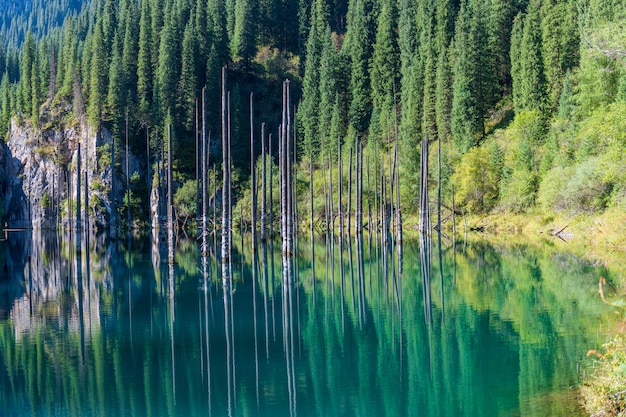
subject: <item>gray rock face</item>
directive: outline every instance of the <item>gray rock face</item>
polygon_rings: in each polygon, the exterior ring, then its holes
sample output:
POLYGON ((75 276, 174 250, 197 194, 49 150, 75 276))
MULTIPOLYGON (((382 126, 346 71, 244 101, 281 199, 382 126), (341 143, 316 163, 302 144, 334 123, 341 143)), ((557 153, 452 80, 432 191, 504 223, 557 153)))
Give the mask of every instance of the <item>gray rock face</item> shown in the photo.
MULTIPOLYGON (((99 135, 85 123, 73 124, 46 129, 35 129, 29 121, 19 123, 13 119, 7 143, 0 143, 0 203, 3 202, 8 226, 41 229, 76 228, 76 210, 78 178, 80 174, 81 226, 99 230, 106 230, 114 227, 117 216, 116 203, 122 201, 126 178, 114 174, 111 166, 112 134, 105 128, 99 135), (81 172, 77 172, 80 142, 81 172), (115 188, 116 196, 111 195, 115 188)), ((141 171, 138 159, 133 156, 129 159, 130 172, 141 171)))

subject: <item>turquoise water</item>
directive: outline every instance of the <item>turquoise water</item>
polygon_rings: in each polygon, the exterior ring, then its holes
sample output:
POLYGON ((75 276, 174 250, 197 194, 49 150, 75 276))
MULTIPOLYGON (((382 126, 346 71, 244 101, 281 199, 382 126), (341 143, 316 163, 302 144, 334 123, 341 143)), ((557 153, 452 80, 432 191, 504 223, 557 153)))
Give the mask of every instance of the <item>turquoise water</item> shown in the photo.
POLYGON ((506 248, 484 242, 443 244, 440 257, 436 242, 406 241, 400 255, 393 247, 386 251, 369 240, 338 243, 301 241, 289 273, 280 256, 279 246, 261 246, 254 256, 248 239, 235 238, 231 269, 232 279, 222 280, 222 267, 211 256, 202 261, 195 240, 179 240, 173 267, 168 267, 166 250, 145 237, 118 241, 94 240, 78 254, 69 238, 10 234, 8 242, 0 242, 0 415, 69 416, 579 416, 577 385, 592 362, 584 356, 588 349, 600 348, 609 311, 597 295, 598 276, 607 273, 553 247, 510 245, 506 248))

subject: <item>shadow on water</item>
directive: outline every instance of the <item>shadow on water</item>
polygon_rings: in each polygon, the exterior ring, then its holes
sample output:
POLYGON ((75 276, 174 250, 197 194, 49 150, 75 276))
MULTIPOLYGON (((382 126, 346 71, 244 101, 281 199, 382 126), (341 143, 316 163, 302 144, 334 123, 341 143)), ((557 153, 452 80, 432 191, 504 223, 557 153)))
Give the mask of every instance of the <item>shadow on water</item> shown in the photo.
POLYGON ((217 247, 202 251, 194 241, 180 240, 171 255, 164 242, 138 237, 109 240, 91 236, 82 238, 80 253, 68 236, 16 234, 0 245, 0 266, 5 273, 0 281, 0 401, 6 409, 19 414, 90 415, 331 416, 421 415, 426 416, 497 415, 572 415, 571 387, 578 382, 586 350, 601 345, 597 324, 606 322, 607 309, 596 297, 597 275, 611 273, 554 250, 520 245, 497 247, 485 242, 468 242, 464 250, 424 237, 406 241, 402 250, 375 234, 300 242, 295 258, 285 257, 271 239, 253 251, 248 236, 236 241, 226 264, 216 255, 217 247))

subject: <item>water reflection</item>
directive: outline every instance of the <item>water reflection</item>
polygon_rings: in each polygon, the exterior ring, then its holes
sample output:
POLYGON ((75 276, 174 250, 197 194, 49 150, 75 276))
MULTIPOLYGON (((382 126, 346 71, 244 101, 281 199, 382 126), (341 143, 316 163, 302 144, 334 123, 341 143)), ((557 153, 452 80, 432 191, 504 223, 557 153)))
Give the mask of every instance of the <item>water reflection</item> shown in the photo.
POLYGON ((271 240, 253 252, 249 240, 236 242, 230 259, 236 266, 215 259, 215 251, 200 251, 195 242, 180 240, 170 265, 168 249, 160 241, 133 237, 112 241, 91 236, 83 239, 81 253, 67 236, 14 234, 0 246, 0 266, 4 272, 0 285, 0 399, 6 411, 35 414, 268 416, 491 415, 575 415, 576 393, 568 388, 579 380, 575 369, 589 347, 598 347, 597 326, 605 307, 596 297, 596 277, 607 273, 556 251, 524 246, 497 248, 483 242, 468 243, 464 250, 427 240, 405 243, 403 250, 366 234, 354 239, 332 237, 300 246, 297 258, 283 258, 271 240))

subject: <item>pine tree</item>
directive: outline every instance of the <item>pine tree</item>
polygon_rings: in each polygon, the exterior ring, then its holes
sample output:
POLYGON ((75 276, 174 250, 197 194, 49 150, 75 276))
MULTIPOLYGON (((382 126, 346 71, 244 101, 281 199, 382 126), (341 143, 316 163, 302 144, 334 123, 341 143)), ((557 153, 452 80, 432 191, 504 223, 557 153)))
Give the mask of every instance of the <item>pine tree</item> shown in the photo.
POLYGON ((455 38, 455 43, 453 98, 451 116, 451 128, 457 147, 461 152, 465 152, 477 144, 484 133, 484 129, 479 92, 480 81, 479 76, 480 72, 478 55, 479 51, 475 43, 476 39, 472 34, 474 24, 471 19, 477 19, 472 13, 470 2, 464 1, 461 5, 457 20, 455 38))
POLYGON ((580 36, 577 27, 577 15, 575 2, 569 1, 554 4, 547 0, 542 7, 542 43, 541 56, 543 60, 548 104, 552 111, 556 109, 561 92, 563 80, 566 72, 574 67, 578 62, 580 36))
POLYGON ((510 51, 511 63, 511 78, 513 99, 516 109, 522 107, 522 88, 521 63, 519 58, 521 53, 524 28, 524 13, 520 13, 514 18, 511 36, 511 47, 510 51))
MULTIPOLYGON (((327 25, 324 37, 322 52, 320 60, 320 81, 319 90, 320 94, 319 117, 319 125, 321 128, 319 131, 321 149, 334 160, 337 157, 334 151, 336 148, 336 136, 333 136, 328 128, 332 123, 333 113, 337 110, 337 117, 341 119, 339 112, 339 108, 335 109, 336 105, 341 107, 342 103, 336 103, 339 98, 338 80, 340 73, 338 66, 339 64, 339 59, 336 45, 329 25, 327 25)), ((340 133, 341 137, 346 133, 340 133)))
POLYGON ((321 68, 321 61, 327 15, 327 11, 325 7, 325 2, 318 0, 313 4, 309 35, 307 43, 305 69, 303 83, 303 96, 301 104, 299 107, 298 117, 304 134, 305 152, 307 155, 319 149, 320 137, 320 123, 319 125, 321 93, 320 90, 322 80, 320 76, 321 68))
POLYGON ((125 82, 122 60, 122 53, 119 38, 116 36, 113 43, 113 53, 111 63, 109 67, 109 79, 106 102, 106 114, 105 118, 113 122, 113 133, 118 137, 120 136, 124 126, 125 113, 128 109, 124 100, 125 82))
MULTIPOLYGON (((216 54, 217 62, 219 65, 217 75, 211 75, 212 78, 219 78, 219 69, 230 60, 229 47, 229 33, 227 27, 227 22, 225 2, 221 0, 208 0, 207 7, 207 31, 211 34, 212 46, 214 46, 213 51, 209 47, 209 53, 212 53, 216 54)), ((207 74, 210 70, 210 65, 207 63, 207 74)))
POLYGON ((9 128, 11 115, 11 96, 10 90, 11 88, 8 77, 8 73, 5 71, 0 84, 0 138, 4 138, 9 128))
POLYGON ((183 37, 182 50, 182 66, 180 79, 179 83, 182 94, 179 95, 180 99, 179 106, 182 111, 182 120, 187 131, 192 131, 195 123, 195 100, 199 97, 200 87, 198 81, 199 75, 197 72, 199 65, 197 61, 199 54, 199 44, 192 20, 190 19, 185 28, 183 37))
POLYGON ((542 45, 541 36, 541 31, 540 0, 532 0, 529 5, 527 14, 524 20, 524 27, 519 58, 520 95, 520 103, 516 103, 516 111, 536 109, 543 110, 545 103, 545 79, 543 62, 541 54, 542 45))
POLYGON ((104 46, 104 50, 107 54, 107 58, 110 58, 114 40, 117 31, 118 23, 117 9, 118 5, 118 0, 105 0, 102 16, 102 41, 104 46))
POLYGON ((103 40, 102 20, 98 19, 95 26, 92 41, 90 67, 87 74, 89 77, 89 99, 88 114, 90 122, 97 130, 101 125, 103 110, 103 106, 107 101, 109 63, 107 59, 108 54, 105 50, 105 44, 103 40))
POLYGON ((511 70, 510 66, 511 30, 513 18, 513 6, 511 2, 507 0, 490 0, 490 7, 486 12, 485 21, 487 41, 486 49, 490 56, 490 60, 489 64, 492 68, 492 80, 491 87, 487 93, 490 107, 498 101, 506 94, 510 92, 511 84, 510 74, 511 70))
POLYGON ((125 107, 133 108, 137 99, 138 67, 138 15, 135 2, 131 0, 124 0, 121 5, 123 13, 120 26, 120 33, 123 29, 123 39, 121 60, 123 79, 123 103, 125 107))
POLYGON ((423 125, 422 132, 431 140, 437 138, 436 119, 436 60, 432 44, 434 40, 430 28, 426 28, 427 37, 425 41, 422 45, 422 49, 424 56, 424 71, 423 114, 423 125))
POLYGON ((32 33, 28 31, 21 51, 20 62, 20 80, 17 99, 18 99, 18 110, 30 115, 32 110, 32 99, 33 95, 32 88, 32 71, 35 64, 36 56, 35 44, 32 33))
POLYGON ((166 18, 166 23, 161 32, 161 37, 159 55, 159 65, 157 73, 158 89, 158 97, 160 109, 160 114, 173 114, 177 96, 177 91, 176 87, 180 76, 180 60, 178 44, 178 13, 176 9, 172 8, 166 18))
POLYGON ((248 66, 256 54, 256 32, 257 20, 255 19, 256 13, 256 1, 252 0, 236 0, 235 9, 235 16, 231 48, 233 57, 240 59, 248 66))
POLYGON ((139 106, 139 117, 143 124, 147 124, 149 120, 150 107, 152 98, 153 85, 152 48, 152 35, 150 1, 142 1, 139 28, 138 52, 137 63, 137 91, 139 106))
POLYGON ((396 102, 395 94, 400 84, 398 70, 400 63, 399 50, 396 33, 397 23, 397 13, 394 0, 385 0, 382 4, 378 17, 376 39, 373 49, 371 72, 372 110, 370 129, 371 133, 381 138, 386 135, 386 131, 393 131, 387 121, 392 124, 395 120, 396 102))
MULTIPOLYGON (((371 5, 368 0, 354 0, 353 12, 349 17, 345 46, 351 58, 351 75, 350 88, 351 98, 348 115, 349 123, 356 133, 365 134, 371 117, 372 103, 369 62, 372 55, 372 26, 370 9, 371 5)), ((383 81, 380 80, 382 90, 383 81)))
POLYGON ((452 78, 451 59, 454 49, 453 43, 450 46, 440 51, 437 64, 436 83, 436 90, 435 94, 436 100, 435 106, 436 112, 437 131, 438 135, 442 141, 446 141, 450 140, 452 135, 450 122, 452 106, 453 94, 452 87, 453 83, 452 78))
POLYGON ((409 0, 400 0, 399 7, 399 17, 398 40, 400 55, 401 89, 400 144, 401 150, 400 154, 402 165, 406 167, 409 172, 419 172, 419 141, 421 137, 421 126, 423 118, 422 108, 423 104, 423 71, 422 60, 418 46, 420 32, 417 27, 417 2, 409 0))

